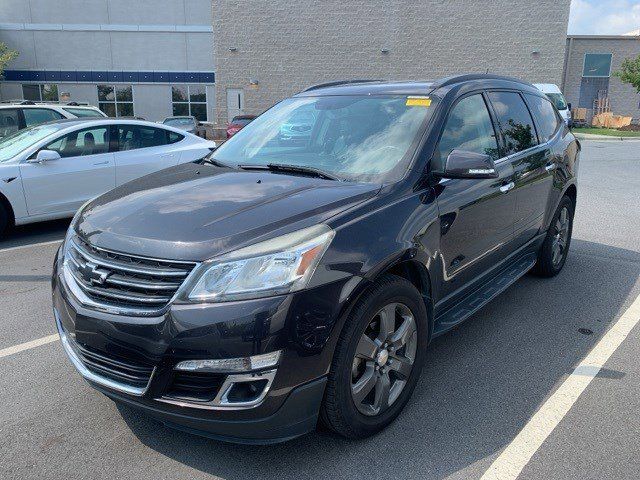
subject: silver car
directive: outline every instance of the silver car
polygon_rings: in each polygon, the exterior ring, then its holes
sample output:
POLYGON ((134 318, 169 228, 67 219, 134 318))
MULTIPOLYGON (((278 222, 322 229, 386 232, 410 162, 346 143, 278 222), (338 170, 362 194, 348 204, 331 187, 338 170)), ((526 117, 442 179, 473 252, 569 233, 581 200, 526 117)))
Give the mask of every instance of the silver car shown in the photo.
POLYGON ((206 138, 206 130, 204 126, 193 116, 172 116, 164 119, 162 123, 169 126, 183 130, 200 137, 206 138))

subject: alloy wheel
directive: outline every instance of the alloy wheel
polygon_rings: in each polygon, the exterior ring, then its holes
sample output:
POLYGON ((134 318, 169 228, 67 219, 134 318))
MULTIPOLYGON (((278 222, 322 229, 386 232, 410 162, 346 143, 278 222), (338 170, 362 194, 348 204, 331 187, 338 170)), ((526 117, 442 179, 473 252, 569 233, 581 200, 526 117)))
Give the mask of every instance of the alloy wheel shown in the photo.
POLYGON ((351 390, 354 403, 359 412, 368 416, 378 415, 386 410, 396 401, 406 385, 412 370, 416 355, 417 345, 417 328, 414 316, 410 309, 402 303, 389 303, 374 315, 360 339, 353 359, 351 377, 351 390))
POLYGON ((552 243, 552 262, 554 267, 558 267, 560 264, 566 252, 569 238, 570 217, 568 208, 566 206, 562 208, 554 226, 555 228, 555 232, 552 243))

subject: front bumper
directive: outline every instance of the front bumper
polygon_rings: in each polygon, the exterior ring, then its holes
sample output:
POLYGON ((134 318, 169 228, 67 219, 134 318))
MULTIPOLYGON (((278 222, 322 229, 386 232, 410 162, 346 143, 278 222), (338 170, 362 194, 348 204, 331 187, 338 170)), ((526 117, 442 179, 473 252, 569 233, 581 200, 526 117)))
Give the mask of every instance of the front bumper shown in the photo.
MULTIPOLYGON (((286 296, 221 304, 173 305, 160 317, 127 317, 86 308, 68 290, 58 272, 56 261, 52 280, 54 313, 65 351, 80 374, 94 387, 113 399, 141 409, 163 422, 176 428, 228 441, 247 443, 272 443, 287 440, 313 430, 316 424, 336 335, 332 335, 340 307, 341 282, 286 296), (182 360, 232 358, 250 356, 281 349, 282 355, 265 397, 255 405, 238 408, 215 408, 194 406, 193 401, 166 401, 174 390, 178 378, 174 366, 182 360), (104 363, 99 363, 103 356, 112 356, 120 362, 151 370, 148 382, 137 383, 110 377, 104 363)), ((269 372, 261 371, 250 374, 260 376, 269 372)))

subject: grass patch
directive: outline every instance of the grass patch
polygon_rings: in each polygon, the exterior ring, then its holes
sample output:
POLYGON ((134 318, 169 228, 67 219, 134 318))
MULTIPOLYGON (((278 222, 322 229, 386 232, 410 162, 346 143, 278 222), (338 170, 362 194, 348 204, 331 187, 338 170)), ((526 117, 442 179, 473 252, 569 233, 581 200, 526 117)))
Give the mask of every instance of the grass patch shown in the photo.
POLYGON ((576 133, 592 134, 609 136, 622 137, 640 137, 640 131, 624 131, 613 129, 600 128, 590 127, 584 128, 573 128, 572 131, 576 133))

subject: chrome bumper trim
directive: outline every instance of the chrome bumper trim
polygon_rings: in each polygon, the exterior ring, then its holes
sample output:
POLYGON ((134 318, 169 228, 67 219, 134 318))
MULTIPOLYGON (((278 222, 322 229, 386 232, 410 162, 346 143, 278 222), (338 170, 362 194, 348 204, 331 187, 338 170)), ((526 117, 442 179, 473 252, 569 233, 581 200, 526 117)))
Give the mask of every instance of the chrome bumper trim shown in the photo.
POLYGON ((133 387, 95 374, 85 367, 75 350, 72 343, 73 342, 63 328, 56 310, 54 308, 54 314, 59 335, 65 352, 73 365, 83 378, 91 382, 107 388, 134 396, 143 396, 147 391, 155 373, 155 366, 152 372, 149 381, 146 386, 142 388, 138 387, 133 387))

